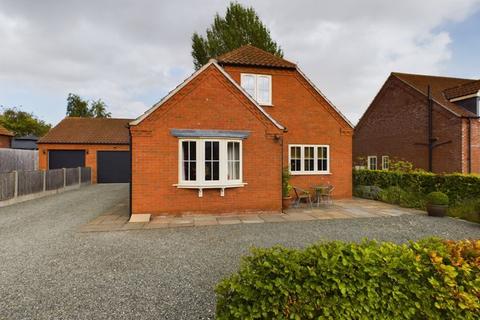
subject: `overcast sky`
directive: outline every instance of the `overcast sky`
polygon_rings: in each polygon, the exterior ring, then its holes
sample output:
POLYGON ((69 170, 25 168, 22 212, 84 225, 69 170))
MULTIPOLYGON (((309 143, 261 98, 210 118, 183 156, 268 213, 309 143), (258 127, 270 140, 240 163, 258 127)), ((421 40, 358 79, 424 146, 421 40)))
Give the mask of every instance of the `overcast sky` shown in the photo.
MULTIPOLYGON (((194 31, 203 33, 210 24, 215 13, 224 13, 228 1, 163 1, 153 0, 133 1, 105 0, 87 1, 69 0, 47 1, 0 0, 0 105, 19 106, 54 124, 65 116, 66 98, 70 91, 88 99, 104 99, 114 117, 137 117, 185 78, 192 73, 191 36, 194 31)), ((263 21, 270 29, 274 40, 283 48, 286 58, 296 63, 349 119, 355 124, 391 71, 448 75, 480 79, 480 0, 326 1, 239 1, 255 8, 263 21)))

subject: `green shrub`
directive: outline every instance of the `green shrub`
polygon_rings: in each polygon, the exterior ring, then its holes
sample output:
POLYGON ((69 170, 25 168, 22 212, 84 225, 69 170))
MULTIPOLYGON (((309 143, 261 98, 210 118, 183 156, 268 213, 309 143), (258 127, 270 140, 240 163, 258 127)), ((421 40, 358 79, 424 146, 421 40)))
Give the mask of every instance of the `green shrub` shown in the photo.
POLYGON ((480 223, 480 199, 467 199, 461 202, 460 202, 453 206, 449 207, 448 211, 448 215, 450 216, 459 218, 474 222, 480 223))
POLYGON ((451 204, 455 204, 469 198, 480 197, 480 175, 474 175, 452 174, 438 175, 427 172, 420 172, 416 171, 412 172, 384 171, 376 170, 354 170, 353 175, 354 186, 362 185, 377 186, 383 189, 393 186, 398 186, 404 190, 420 195, 429 193, 435 191, 439 191, 445 193, 449 198, 451 204))
POLYGON ((426 200, 427 204, 436 205, 448 205, 449 203, 449 199, 447 195, 442 192, 437 191, 429 193, 426 197, 426 200))
POLYGON ((397 186, 392 186, 384 189, 380 192, 379 199, 384 202, 399 205, 403 207, 412 208, 416 208, 423 209, 425 206, 425 201, 423 195, 412 192, 407 191, 397 186))
POLYGON ((320 243, 301 250, 284 248, 279 246, 268 249, 253 249, 251 255, 244 258, 239 271, 217 285, 217 319, 477 319, 480 306, 480 241, 445 242, 438 239, 427 239, 419 242, 400 245, 365 241, 360 244, 337 242, 320 243))
POLYGON ((354 189, 354 196, 355 196, 368 199, 376 200, 380 199, 380 194, 382 190, 382 189, 376 186, 356 186, 354 189))

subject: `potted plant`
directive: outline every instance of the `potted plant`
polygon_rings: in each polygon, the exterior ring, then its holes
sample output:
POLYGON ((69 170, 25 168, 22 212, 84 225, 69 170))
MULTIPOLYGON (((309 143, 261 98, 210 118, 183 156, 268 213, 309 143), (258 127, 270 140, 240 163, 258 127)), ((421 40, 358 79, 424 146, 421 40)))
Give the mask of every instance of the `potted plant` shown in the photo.
POLYGON ((282 208, 287 210, 290 206, 292 202, 292 197, 290 196, 290 192, 292 188, 292 187, 289 182, 291 177, 290 173, 288 168, 284 168, 283 172, 282 173, 282 208))
POLYGON ((426 202, 427 212, 429 216, 442 217, 446 215, 448 207, 449 201, 449 199, 447 195, 441 192, 435 191, 437 192, 432 192, 428 194, 426 198, 426 202))

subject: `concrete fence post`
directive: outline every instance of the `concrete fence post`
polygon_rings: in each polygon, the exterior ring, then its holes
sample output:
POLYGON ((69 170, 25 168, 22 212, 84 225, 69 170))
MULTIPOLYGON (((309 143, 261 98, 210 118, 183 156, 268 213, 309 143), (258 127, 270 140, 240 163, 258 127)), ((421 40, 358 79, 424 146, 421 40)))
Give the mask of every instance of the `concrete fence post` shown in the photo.
POLYGON ((12 171, 14 172, 14 198, 18 197, 18 188, 19 190, 18 182, 19 178, 18 180, 18 171, 14 170, 16 171, 12 171))
POLYGON ((63 186, 65 189, 66 185, 66 168, 63 168, 63 186))
POLYGON ((81 172, 82 168, 80 167, 78 167, 78 183, 80 186, 82 181, 81 180, 81 172))
POLYGON ((46 190, 46 175, 47 171, 45 170, 43 170, 43 192, 47 191, 46 190))

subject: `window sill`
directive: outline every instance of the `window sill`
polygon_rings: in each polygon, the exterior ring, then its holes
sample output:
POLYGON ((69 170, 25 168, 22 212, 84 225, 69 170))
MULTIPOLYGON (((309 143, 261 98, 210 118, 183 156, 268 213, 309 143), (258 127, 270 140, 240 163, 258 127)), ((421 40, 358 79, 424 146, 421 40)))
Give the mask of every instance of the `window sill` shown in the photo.
POLYGON ((292 176, 293 175, 295 176, 310 175, 330 175, 333 173, 329 172, 290 172, 292 176))
POLYGON ((182 183, 172 185, 174 186, 181 189, 198 189, 198 195, 199 197, 203 197, 203 189, 220 189, 220 196, 222 196, 223 197, 225 193, 225 189, 230 188, 234 188, 243 187, 248 184, 247 183, 239 182, 240 183, 220 184, 202 184, 204 185, 196 184, 188 184, 182 183))

